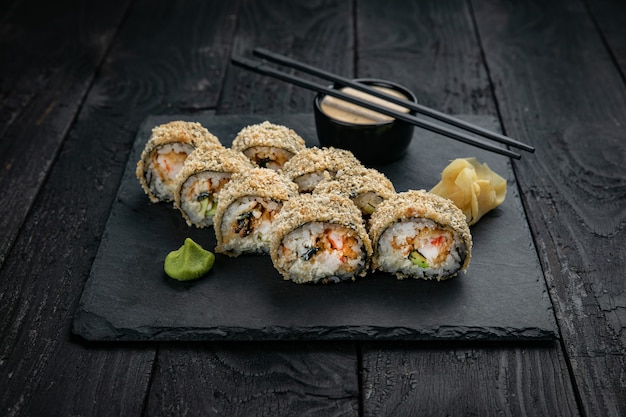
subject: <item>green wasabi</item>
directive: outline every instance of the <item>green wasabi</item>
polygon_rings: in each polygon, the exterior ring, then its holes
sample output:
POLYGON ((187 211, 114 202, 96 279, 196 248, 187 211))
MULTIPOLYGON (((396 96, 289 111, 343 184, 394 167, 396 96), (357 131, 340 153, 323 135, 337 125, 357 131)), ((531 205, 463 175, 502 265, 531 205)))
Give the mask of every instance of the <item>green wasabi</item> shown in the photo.
POLYGON ((213 266, 215 258, 213 253, 204 249, 190 238, 186 238, 183 245, 177 250, 170 252, 166 257, 164 263, 164 269, 166 274, 170 277, 179 281, 188 281, 197 279, 208 273, 213 266))

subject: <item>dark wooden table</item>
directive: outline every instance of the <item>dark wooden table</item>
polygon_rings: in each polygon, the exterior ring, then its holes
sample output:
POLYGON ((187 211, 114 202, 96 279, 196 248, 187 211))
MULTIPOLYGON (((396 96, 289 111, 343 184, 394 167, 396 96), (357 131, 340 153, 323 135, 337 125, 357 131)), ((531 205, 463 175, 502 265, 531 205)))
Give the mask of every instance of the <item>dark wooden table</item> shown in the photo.
POLYGON ((621 416, 626 415, 626 10, 623 0, 553 1, 294 1, 110 1, 102 2, 10 0, 0 6, 0 332, 0 416, 278 415, 414 416, 621 416), (512 163, 558 325, 558 338, 554 342, 534 343, 337 342, 89 343, 71 333, 72 318, 90 271, 138 126, 149 114, 234 114, 311 112, 311 92, 231 66, 231 54, 246 54, 259 45, 344 75, 393 79, 412 88, 423 104, 448 113, 496 116, 504 133, 537 147, 537 152, 512 163))

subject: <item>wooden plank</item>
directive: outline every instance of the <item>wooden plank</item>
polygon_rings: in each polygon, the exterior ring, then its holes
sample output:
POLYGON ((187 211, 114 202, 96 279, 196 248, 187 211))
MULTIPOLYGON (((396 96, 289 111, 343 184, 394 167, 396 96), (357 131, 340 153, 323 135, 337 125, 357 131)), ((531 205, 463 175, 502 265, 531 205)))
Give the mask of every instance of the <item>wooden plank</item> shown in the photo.
MULTIPOLYGON (((284 415, 355 416, 359 413, 357 362, 356 348, 351 344, 321 345, 316 343, 288 344, 257 343, 253 345, 217 344, 183 350, 177 345, 163 344, 159 352, 157 372, 151 385, 147 407, 149 415, 206 415, 206 410, 219 415, 284 415), (189 390, 184 387, 199 385, 199 390, 189 390)), ((351 71, 351 6, 349 2, 333 1, 280 0, 269 2, 245 1, 241 6, 232 54, 250 54, 253 47, 261 46, 336 70, 351 71), (336 59, 334 48, 321 48, 328 38, 336 39, 342 53, 340 59, 336 59)), ((217 112, 235 114, 286 112, 310 112, 312 104, 312 93, 238 68, 230 67, 217 112)))
POLYGON ((626 32, 624 29, 626 26, 626 8, 621 0, 597 0, 585 2, 594 21, 598 28, 603 40, 611 55, 619 67, 623 78, 626 78, 626 32))
POLYGON ((487 347, 477 345, 450 349, 443 346, 428 347, 409 345, 400 345, 381 349, 372 345, 365 347, 363 354, 367 359, 367 365, 364 369, 363 397, 366 404, 364 416, 403 415, 516 416, 571 416, 578 415, 575 402, 565 402, 559 396, 567 393, 569 382, 561 377, 568 372, 559 349, 549 346, 508 347, 504 345, 487 347))
POLYGON ((626 416, 626 387, 624 380, 626 365, 626 301, 622 274, 626 267, 626 235, 623 231, 626 220, 626 167, 623 162, 626 154, 626 143, 623 139, 623 127, 626 123, 626 89, 619 69, 603 44, 594 24, 583 5, 577 2, 494 2, 476 2, 475 12, 487 62, 506 130, 510 134, 535 145, 539 151, 531 158, 525 158, 515 164, 530 219, 560 326, 567 357, 585 415, 626 416))
POLYGON ((174 415, 197 416, 213 415, 268 416, 358 416, 358 396, 357 363, 354 345, 349 343, 318 344, 284 343, 274 343, 254 344, 220 343, 187 347, 164 345, 160 351, 147 405, 147 415, 174 415))
POLYGON ((463 2, 448 0, 441 2, 432 1, 408 4, 398 0, 394 0, 380 4, 367 0, 359 3, 357 20, 358 46, 357 56, 358 76, 390 79, 403 84, 413 91, 421 104, 449 114, 473 114, 496 115, 491 88, 473 29, 471 13, 463 2))
MULTIPOLYGON (((135 2, 124 21, 72 128, 32 208, 12 251, 0 273, 0 335, 0 408, 2 415, 17 416, 46 415, 141 415, 156 353, 156 345, 125 345, 87 344, 70 335, 70 323, 90 268, 137 129, 148 113, 181 112, 190 108, 215 107, 235 22, 233 18, 237 5, 230 2, 186 2, 184 7, 168 2, 135 2)), ((62 20, 65 10, 52 8, 47 15, 50 20, 62 20)), ((42 127, 36 134, 45 135, 47 130, 42 127)), ((15 172, 12 177, 18 181, 21 173, 15 172)), ((73 81, 69 77, 60 86, 73 81)), ((112 9, 111 2, 102 5, 112 9)), ((79 24, 90 25, 89 19, 79 24)))
MULTIPOLYGON (((469 349, 448 349, 444 344, 428 350, 412 345, 390 348, 376 344, 365 344, 363 348, 363 381, 364 415, 431 415, 435 412, 447 415, 524 415, 552 414, 557 415, 576 415, 575 396, 566 371, 567 365, 557 345, 530 349, 514 349, 503 346, 485 347, 473 346, 469 349), (545 389, 535 394, 533 388, 522 385, 533 381, 545 389)), ((497 114, 489 80, 473 25, 472 13, 465 1, 443 1, 383 4, 373 1, 359 2, 357 23, 359 75, 391 78, 412 88, 424 104, 448 113, 497 114)))
MULTIPOLYGON (((346 76, 353 76, 353 34, 352 7, 349 2, 326 0, 310 2, 300 0, 296 1, 277 0, 270 2, 246 2, 240 13, 239 31, 233 45, 232 54, 251 57, 251 51, 256 47, 263 47, 268 49, 346 76)), ((231 67, 218 108, 218 114, 225 113, 235 114, 285 112, 312 112, 313 93, 298 87, 236 67, 231 67)), ((304 78, 312 78, 305 74, 297 73, 304 78)), ((314 79, 322 84, 326 82, 314 79)), ((288 73, 294 70, 285 69, 288 73)))
POLYGON ((72 1, 46 2, 27 0, 7 5, 0 27, 0 54, 2 61, 0 68, 0 157, 0 189, 5 200, 12 203, 0 205, 0 268, 3 263, 31 205, 42 184, 86 93, 127 6, 125 1, 76 5, 72 1), (50 16, 60 16, 54 20, 50 16))

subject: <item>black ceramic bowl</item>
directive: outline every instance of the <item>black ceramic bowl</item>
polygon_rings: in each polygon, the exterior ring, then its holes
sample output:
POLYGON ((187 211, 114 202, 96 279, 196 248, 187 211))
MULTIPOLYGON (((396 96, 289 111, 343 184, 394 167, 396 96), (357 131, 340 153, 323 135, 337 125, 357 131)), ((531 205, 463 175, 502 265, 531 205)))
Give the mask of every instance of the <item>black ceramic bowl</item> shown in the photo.
MULTIPOLYGON (((350 121, 346 114, 330 116, 326 101, 322 104, 324 99, 330 100, 335 99, 319 93, 314 100, 314 111, 315 123, 320 146, 341 148, 349 150, 363 163, 367 165, 382 165, 398 160, 405 154, 412 140, 414 125, 404 121, 394 119, 386 120, 362 120, 357 123, 350 121)), ((354 80, 369 85, 395 90, 410 101, 417 102, 415 95, 408 89, 396 83, 384 80, 363 78, 354 80)), ((414 110, 408 113, 415 115, 414 110)))

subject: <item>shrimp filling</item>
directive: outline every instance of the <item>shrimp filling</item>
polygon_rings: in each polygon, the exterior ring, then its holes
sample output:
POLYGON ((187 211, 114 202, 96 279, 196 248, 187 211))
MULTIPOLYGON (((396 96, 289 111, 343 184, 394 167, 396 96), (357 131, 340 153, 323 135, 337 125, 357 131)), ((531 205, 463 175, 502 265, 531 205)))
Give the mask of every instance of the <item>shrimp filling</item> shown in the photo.
POLYGON ((341 225, 318 222, 312 222, 295 229, 283 238, 280 248, 279 266, 290 273, 295 282, 316 282, 333 277, 339 280, 353 278, 361 272, 365 264, 365 254, 362 241, 352 229, 341 225))
POLYGON ((218 193, 221 189, 230 179, 232 174, 224 172, 201 172, 189 177, 182 186, 181 193, 181 208, 189 218, 190 222, 200 227, 212 225, 212 221, 217 207, 218 199, 218 193))
POLYGON ((381 236, 378 243, 378 261, 383 271, 392 272, 397 271, 408 275, 426 278, 437 276, 444 276, 456 273, 463 263, 466 252, 463 242, 450 231, 427 219, 416 219, 392 224, 381 236))
POLYGON ((149 167, 146 174, 146 179, 149 186, 153 193, 163 200, 169 201, 173 200, 174 192, 176 185, 175 179, 179 172, 180 172, 187 157, 195 148, 188 144, 173 143, 160 146, 151 153, 149 167))

